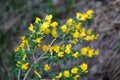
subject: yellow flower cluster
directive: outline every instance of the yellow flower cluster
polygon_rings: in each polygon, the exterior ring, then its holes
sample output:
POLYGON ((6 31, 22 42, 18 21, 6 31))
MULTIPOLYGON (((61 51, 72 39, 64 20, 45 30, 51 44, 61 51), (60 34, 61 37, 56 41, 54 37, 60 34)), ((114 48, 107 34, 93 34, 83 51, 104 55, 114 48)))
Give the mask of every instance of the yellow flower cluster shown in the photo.
POLYGON ((15 52, 19 52, 21 48, 22 51, 25 51, 24 46, 25 48, 25 46, 29 48, 30 47, 30 43, 29 45, 28 41, 25 36, 22 36, 21 39, 22 39, 21 43, 15 50, 15 52))
POLYGON ((47 35, 51 33, 51 34, 53 37, 57 37, 59 35, 57 34, 57 28, 56 27, 58 26, 58 22, 51 22, 51 19, 52 19, 52 15, 48 15, 45 17, 45 21, 42 23, 41 20, 39 20, 38 17, 35 22, 37 22, 37 24, 40 24, 40 28, 39 28, 39 31, 41 34, 45 34, 47 35), (40 21, 38 22, 38 21, 40 21), (37 20, 38 20, 38 21, 37 20))
POLYGON ((23 63, 19 61, 18 61, 16 65, 17 66, 21 68, 23 70, 27 70, 28 68, 29 63, 28 62, 24 63, 23 63))
POLYGON ((80 21, 82 21, 89 20, 87 19, 92 19, 93 11, 91 10, 86 11, 88 12, 81 14, 83 13, 77 13, 76 18, 76 20, 74 20, 71 18, 67 20, 69 21, 65 22, 67 23, 61 26, 60 27, 61 31, 69 36, 70 36, 74 37, 70 40, 71 43, 76 44, 79 40, 79 38, 81 38, 87 41, 92 41, 98 38, 100 36, 97 34, 93 34, 92 30, 88 29, 85 29, 85 26, 84 28, 82 24, 84 23, 80 21))
POLYGON ((69 70, 65 70, 62 72, 60 72, 57 76, 56 75, 54 79, 53 77, 53 80, 58 79, 62 79, 60 78, 67 79, 69 79, 70 78, 74 80, 78 80, 80 77, 81 73, 79 72, 87 73, 88 71, 88 65, 86 63, 82 63, 80 66, 74 67, 70 69, 70 72, 69 70), (63 78, 63 77, 64 77, 65 78, 63 78))
POLYGON ((90 48, 91 47, 84 47, 80 49, 82 50, 78 51, 80 50, 74 51, 72 49, 72 44, 67 44, 66 46, 64 45, 61 46, 57 45, 49 47, 51 46, 49 45, 43 45, 42 49, 44 53, 45 52, 48 51, 49 52, 51 56, 55 56, 59 58, 63 58, 64 56, 67 57, 68 55, 71 56, 76 59, 76 58, 80 58, 82 56, 86 56, 90 58, 99 54, 99 50, 95 50, 90 48), (47 49, 50 48, 49 50, 47 49), (81 51, 81 53, 79 52, 81 51))
MULTIPOLYGON (((60 58, 65 57, 63 56, 68 55, 73 52, 71 51, 72 45, 71 44, 67 44, 66 46, 62 45, 64 46, 54 45, 56 46, 51 46, 49 50, 49 51, 52 57, 54 55, 55 57, 55 55, 60 58)), ((49 46, 44 45, 42 48, 43 51, 47 51, 49 47, 49 46)), ((72 55, 75 57, 79 56, 75 53, 75 54, 72 55)))
POLYGON ((21 53, 22 58, 20 59, 23 61, 17 61, 16 66, 22 69, 23 70, 27 70, 28 68, 28 64, 30 63, 26 62, 27 56, 26 51, 25 53, 25 49, 27 46, 27 50, 30 46, 30 45, 28 41, 25 36, 22 36, 21 39, 22 39, 21 43, 15 50, 16 53, 21 52, 22 54, 21 53))
POLYGON ((47 63, 44 67, 45 72, 46 71, 50 70, 50 67, 47 63))
POLYGON ((93 10, 89 10, 85 13, 82 13, 78 12, 76 16, 78 20, 79 19, 80 21, 84 21, 88 19, 91 19, 93 14, 93 10))
POLYGON ((57 45, 50 47, 50 51, 49 49, 51 55, 53 55, 54 52, 57 53, 58 58, 59 57, 63 57, 65 53, 68 54, 72 53, 71 52, 71 49, 72 45, 71 44, 67 44, 66 46, 63 45, 62 47, 58 45, 57 45))
POLYGON ((90 58, 94 56, 99 54, 99 50, 94 50, 89 47, 83 47, 81 50, 82 55, 90 57, 90 58))
MULTIPOLYGON (((24 68, 24 63, 26 63, 28 63, 26 59, 27 59, 29 53, 30 54, 33 50, 34 51, 41 46, 41 43, 45 35, 50 34, 51 31, 51 35, 54 37, 57 37, 58 35, 56 30, 57 30, 58 23, 56 22, 51 22, 52 16, 53 15, 47 15, 44 20, 42 20, 39 18, 37 16, 34 24, 31 23, 28 28, 29 32, 30 30, 29 35, 22 36, 21 38, 22 40, 19 46, 14 50, 15 52, 16 54, 17 52, 16 56, 18 60, 18 61, 23 62, 23 66, 24 68)), ((43 47, 43 51, 45 52, 47 50, 45 44, 43 47)), ((17 67, 20 67, 17 62, 16 66, 17 64, 17 67)), ((25 69, 21 67, 21 68, 21 69, 25 70, 26 68, 25 69)), ((26 65, 28 69, 28 65, 26 64, 26 65)), ((35 52, 31 53, 33 54, 35 52)))

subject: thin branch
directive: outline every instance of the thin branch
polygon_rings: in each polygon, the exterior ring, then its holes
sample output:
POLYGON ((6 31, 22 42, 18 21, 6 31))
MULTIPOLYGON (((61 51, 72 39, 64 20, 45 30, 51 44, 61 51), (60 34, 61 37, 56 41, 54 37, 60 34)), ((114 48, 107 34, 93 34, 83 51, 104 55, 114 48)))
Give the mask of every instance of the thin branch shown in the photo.
MULTIPOLYGON (((43 57, 45 55, 46 55, 50 48, 56 40, 61 34, 60 35, 53 39, 52 42, 51 42, 49 47, 46 53, 43 53, 39 58, 34 61, 34 63, 36 63, 41 59, 47 58, 47 56, 43 57)), ((33 66, 31 66, 27 71, 25 74, 24 78, 23 79, 23 80, 27 80, 26 79, 33 66)))
POLYGON ((18 80, 20 80, 20 72, 21 72, 19 68, 18 73, 18 80))
MULTIPOLYGON (((55 42, 56 38, 54 38, 50 44, 50 45, 46 53, 44 53, 37 59, 33 62, 36 63, 41 59, 45 58, 47 57, 42 57, 46 54, 47 54, 47 53, 54 42, 55 42)), ((26 79, 33 66, 31 66, 27 71, 23 79, 23 80, 27 80, 26 79)))
POLYGON ((33 59, 36 60, 36 58, 34 54, 33 55, 33 59))
POLYGON ((45 55, 46 55, 50 48, 57 38, 54 38, 50 44, 50 45, 46 53, 43 53, 38 59, 33 62, 36 63, 45 55))
POLYGON ((27 77, 32 68, 32 66, 31 66, 26 73, 23 79, 24 80, 26 80, 27 77))
MULTIPOLYGON (((27 80, 26 79, 33 66, 31 66, 26 73, 23 79, 23 80, 27 80)), ((49 56, 45 56, 45 57, 40 58, 43 59, 44 59, 48 57, 49 56)))

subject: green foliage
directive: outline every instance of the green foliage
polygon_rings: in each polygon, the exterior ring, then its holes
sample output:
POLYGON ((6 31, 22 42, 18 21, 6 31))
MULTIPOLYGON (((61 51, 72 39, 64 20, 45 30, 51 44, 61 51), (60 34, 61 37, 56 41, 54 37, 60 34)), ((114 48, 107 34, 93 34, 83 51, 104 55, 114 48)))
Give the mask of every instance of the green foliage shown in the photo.
POLYGON ((120 43, 118 43, 117 46, 117 50, 120 51, 120 43))

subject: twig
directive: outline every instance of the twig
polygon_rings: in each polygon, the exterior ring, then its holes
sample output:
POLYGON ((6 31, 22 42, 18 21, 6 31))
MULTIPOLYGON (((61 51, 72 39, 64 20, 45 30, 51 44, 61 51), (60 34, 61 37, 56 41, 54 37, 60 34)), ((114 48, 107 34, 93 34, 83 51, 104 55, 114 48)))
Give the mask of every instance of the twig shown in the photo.
POLYGON ((18 71, 18 80, 20 80, 20 68, 18 71))
MULTIPOLYGON (((26 79, 33 66, 31 66, 26 73, 23 79, 24 80, 26 79)), ((41 57, 41 59, 47 58, 49 56, 44 56, 46 57, 41 57)))
MULTIPOLYGON (((55 41, 57 38, 54 38, 50 44, 50 45, 47 52, 42 54, 39 58, 34 61, 34 63, 36 63, 41 59, 45 58, 47 57, 43 57, 46 53, 47 55, 47 53, 49 50, 51 46, 55 41)), ((23 80, 27 80, 26 79, 33 66, 31 66, 26 73, 23 79, 23 80)))
POLYGON ((31 66, 26 73, 23 79, 24 80, 26 80, 27 77, 32 68, 32 66, 31 66))
POLYGON ((44 53, 36 60, 35 61, 34 63, 36 63, 46 54, 47 54, 47 53, 54 42, 55 42, 56 38, 54 38, 50 44, 50 45, 46 53, 44 53))
MULTIPOLYGON (((60 35, 58 36, 51 41, 53 42, 51 42, 49 47, 46 53, 43 53, 39 58, 34 61, 34 63, 36 63, 41 59, 48 58, 46 56, 44 57, 42 56, 46 55, 50 48, 56 40, 58 37, 62 34, 58 34, 60 35)), ((23 79, 23 80, 27 80, 26 79, 33 66, 31 66, 27 71, 23 79)))
POLYGON ((33 55, 33 59, 36 60, 36 58, 34 54, 33 55))

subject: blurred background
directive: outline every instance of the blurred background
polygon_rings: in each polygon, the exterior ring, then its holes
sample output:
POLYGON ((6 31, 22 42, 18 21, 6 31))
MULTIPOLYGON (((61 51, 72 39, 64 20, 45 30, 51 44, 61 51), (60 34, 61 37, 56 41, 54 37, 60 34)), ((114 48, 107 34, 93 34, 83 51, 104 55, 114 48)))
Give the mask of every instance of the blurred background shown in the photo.
POLYGON ((118 48, 117 50, 117 46, 118 46, 120 50, 120 4, 120 0, 0 0, 0 76, 1 80, 13 80, 14 75, 11 70, 13 65, 14 65, 14 56, 13 51, 16 46, 18 46, 18 45, 20 41, 20 36, 24 34, 27 30, 30 23, 34 22, 34 19, 37 17, 44 18, 44 16, 48 14, 52 14, 53 16, 53 20, 64 22, 69 18, 71 17, 75 17, 76 12, 84 12, 88 10, 89 9, 93 9, 94 11, 94 22, 90 28, 91 28, 97 31, 97 34, 98 32, 100 36, 99 39, 93 42, 88 43, 91 47, 100 49, 100 55, 90 62, 90 71, 86 77, 85 80, 101 80, 101 76, 103 69, 103 67, 109 60, 113 55, 117 55, 119 52, 118 48))

